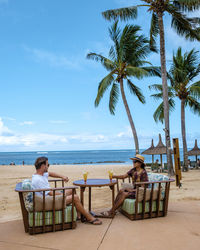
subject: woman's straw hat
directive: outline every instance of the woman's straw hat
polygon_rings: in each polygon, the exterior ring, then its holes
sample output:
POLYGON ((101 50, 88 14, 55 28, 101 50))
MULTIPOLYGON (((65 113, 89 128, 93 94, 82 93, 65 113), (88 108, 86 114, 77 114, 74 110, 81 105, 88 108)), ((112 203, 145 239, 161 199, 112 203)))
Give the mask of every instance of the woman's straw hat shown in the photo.
POLYGON ((138 162, 144 163, 144 157, 142 155, 136 154, 137 155, 133 158, 129 158, 134 161, 140 161, 138 162))

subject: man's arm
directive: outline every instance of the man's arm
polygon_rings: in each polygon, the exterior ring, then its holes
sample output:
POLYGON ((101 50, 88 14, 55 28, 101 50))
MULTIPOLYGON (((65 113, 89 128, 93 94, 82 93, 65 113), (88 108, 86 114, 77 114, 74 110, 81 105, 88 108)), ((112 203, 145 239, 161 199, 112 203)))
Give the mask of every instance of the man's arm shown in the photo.
POLYGON ((127 173, 123 175, 113 175, 113 178, 120 179, 124 179, 128 177, 129 175, 127 173))
POLYGON ((56 178, 60 178, 66 182, 70 181, 68 180, 70 179, 66 176, 60 175, 56 173, 52 172, 48 172, 49 176, 52 177, 56 178))

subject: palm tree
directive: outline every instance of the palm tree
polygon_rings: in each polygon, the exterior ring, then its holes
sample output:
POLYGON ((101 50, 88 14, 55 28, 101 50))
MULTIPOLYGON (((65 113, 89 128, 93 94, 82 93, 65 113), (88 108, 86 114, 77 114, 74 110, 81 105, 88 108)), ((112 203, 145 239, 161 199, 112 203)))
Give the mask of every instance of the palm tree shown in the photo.
POLYGON ((143 6, 148 8, 148 11, 152 13, 150 33, 150 44, 154 48, 157 35, 159 34, 160 38, 160 51, 161 71, 162 81, 163 95, 164 107, 165 135, 167 150, 167 154, 168 174, 172 176, 173 172, 171 154, 170 132, 169 123, 169 111, 168 94, 167 79, 166 68, 165 45, 163 17, 166 12, 172 17, 172 21, 171 25, 176 31, 180 35, 184 36, 188 39, 193 40, 195 39, 200 40, 200 30, 199 26, 200 22, 200 18, 189 18, 181 11, 192 11, 196 10, 200 8, 200 0, 178 0, 174 1, 166 0, 140 0, 146 4, 112 10, 109 10, 102 13, 105 19, 110 20, 119 18, 122 20, 136 19, 137 15, 137 7, 143 6))
POLYGON ((128 118, 132 131, 133 137, 134 137, 136 153, 139 153, 139 145, 136 130, 131 114, 127 101, 124 89, 124 80, 127 80, 127 85, 130 91, 130 93, 135 95, 141 103, 145 103, 145 98, 142 93, 139 87, 138 87, 131 81, 131 77, 136 77, 134 78, 140 79, 146 76, 160 76, 160 69, 156 67, 151 66, 144 66, 150 63, 144 60, 150 52, 149 44, 149 40, 142 35, 138 35, 138 31, 142 29, 138 26, 126 25, 123 30, 118 28, 118 22, 115 22, 109 29, 110 37, 114 44, 110 49, 108 58, 96 53, 89 53, 87 56, 88 59, 92 59, 97 61, 101 63, 109 72, 109 74, 103 78, 99 84, 97 96, 95 100, 95 106, 98 106, 106 90, 112 85, 110 93, 109 104, 109 109, 111 114, 114 115, 117 102, 118 101, 120 92, 121 92, 123 103, 125 107, 128 118))
MULTIPOLYGON (((181 102, 181 126, 183 146, 184 160, 184 169, 188 170, 188 158, 186 137, 185 120, 185 107, 189 106, 192 111, 200 116, 200 102, 197 100, 200 100, 200 81, 193 83, 192 82, 200 73, 200 66, 197 56, 198 52, 193 49, 189 52, 182 55, 182 51, 180 46, 177 51, 176 55, 173 56, 173 62, 170 69, 168 76, 170 80, 171 85, 168 89, 169 97, 169 105, 171 112, 175 107, 175 103, 174 98, 178 97, 181 102)), ((156 122, 161 121, 162 123, 164 119, 163 108, 163 101, 156 110, 154 114, 154 118, 156 122)), ((150 88, 159 91, 159 93, 152 95, 156 100, 162 98, 162 85, 153 84, 150 88)))

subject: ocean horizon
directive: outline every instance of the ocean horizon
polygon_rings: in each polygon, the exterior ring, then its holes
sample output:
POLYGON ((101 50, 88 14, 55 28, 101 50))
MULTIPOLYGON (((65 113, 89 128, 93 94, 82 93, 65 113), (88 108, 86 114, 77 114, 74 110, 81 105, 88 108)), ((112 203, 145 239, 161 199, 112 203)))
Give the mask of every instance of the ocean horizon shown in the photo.
MULTIPOLYGON (((35 159, 41 156, 45 156, 49 158, 49 163, 53 165, 78 164, 131 164, 130 156, 131 157, 135 156, 135 149, 120 149, 116 150, 83 150, 61 151, 37 151, 15 152, 0 152, 0 165, 10 165, 8 164, 22 165, 24 162, 24 165, 34 165, 35 159)), ((144 155, 146 163, 152 163, 152 155, 144 155)), ((182 162, 183 156, 183 151, 184 150, 180 149, 180 159, 182 162)), ((160 163, 160 155, 154 155, 154 161, 158 159, 160 163)), ((163 163, 167 162, 166 161, 166 155, 162 155, 163 163)), ((195 160, 195 157, 190 157, 190 160, 195 160)), ((141 149, 140 152, 142 152, 146 149, 141 149)))

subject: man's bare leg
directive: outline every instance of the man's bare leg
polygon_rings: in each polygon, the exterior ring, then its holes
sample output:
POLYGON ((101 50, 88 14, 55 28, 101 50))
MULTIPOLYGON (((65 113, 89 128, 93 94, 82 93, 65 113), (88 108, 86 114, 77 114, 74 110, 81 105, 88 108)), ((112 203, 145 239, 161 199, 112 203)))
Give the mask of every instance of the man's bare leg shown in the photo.
MULTIPOLYGON (((95 220, 95 218, 89 213, 85 210, 80 201, 78 195, 75 194, 74 196, 74 200, 75 206, 77 210, 77 212, 78 212, 84 216, 85 218, 86 216, 87 221, 91 222, 95 220)), ((72 195, 70 195, 66 197, 66 203, 67 205, 71 203, 72 201, 72 195)), ((94 221, 94 224, 99 225, 103 223, 99 220, 98 219, 95 223, 94 221)))
MULTIPOLYGON (((72 194, 72 189, 65 189, 65 195, 67 196, 71 196, 72 194)), ((77 209, 77 216, 79 220, 81 216, 81 215, 79 211, 77 209)), ((72 199, 72 198, 71 197, 71 199, 72 199)), ((70 204, 70 203, 69 202, 69 204, 70 204)))

